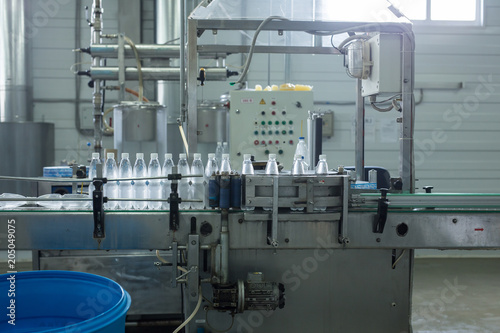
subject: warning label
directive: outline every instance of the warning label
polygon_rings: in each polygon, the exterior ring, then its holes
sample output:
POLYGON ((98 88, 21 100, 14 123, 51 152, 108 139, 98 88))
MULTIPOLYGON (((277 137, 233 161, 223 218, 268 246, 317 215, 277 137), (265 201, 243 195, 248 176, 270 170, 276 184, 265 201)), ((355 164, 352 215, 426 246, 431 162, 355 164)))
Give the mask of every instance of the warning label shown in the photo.
POLYGON ((265 105, 267 103, 263 100, 265 99, 261 99, 260 103, 258 104, 263 105, 265 105))

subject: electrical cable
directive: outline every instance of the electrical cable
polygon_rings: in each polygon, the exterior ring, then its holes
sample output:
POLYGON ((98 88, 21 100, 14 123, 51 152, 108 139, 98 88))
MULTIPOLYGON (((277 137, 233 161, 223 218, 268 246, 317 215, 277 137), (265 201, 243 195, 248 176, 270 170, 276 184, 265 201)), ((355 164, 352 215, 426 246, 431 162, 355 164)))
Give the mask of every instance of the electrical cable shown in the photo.
POLYGON ((361 35, 354 35, 347 38, 342 42, 339 44, 338 49, 340 49, 342 53, 346 54, 344 48, 352 41, 361 39, 366 40, 370 39, 371 37, 365 34, 361 35))
POLYGON ((177 333, 193 319, 199 310, 201 305, 202 300, 202 296, 201 287, 200 287, 198 292, 199 294, 198 301, 196 306, 191 315, 177 328, 173 332, 173 333, 177 333))
POLYGON ((406 249, 404 249, 400 255, 395 261, 392 266, 393 270, 395 268, 397 263, 401 260, 406 251, 406 249))
POLYGON ((288 19, 284 17, 278 16, 271 16, 262 21, 262 22, 258 27, 255 32, 252 41, 251 45, 246 62, 245 61, 245 66, 239 78, 236 82, 232 82, 231 85, 240 84, 243 82, 248 72, 249 67, 252 59, 256 43, 258 35, 266 24, 271 21, 274 20, 288 21, 288 19))

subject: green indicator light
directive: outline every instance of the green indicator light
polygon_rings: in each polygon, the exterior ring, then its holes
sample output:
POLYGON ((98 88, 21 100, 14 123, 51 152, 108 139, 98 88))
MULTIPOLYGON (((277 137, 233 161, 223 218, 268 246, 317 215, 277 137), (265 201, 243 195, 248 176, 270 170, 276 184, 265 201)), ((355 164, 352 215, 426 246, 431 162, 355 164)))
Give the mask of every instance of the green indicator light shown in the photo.
POLYGON ((293 123, 292 119, 291 121, 290 119, 289 124, 292 125, 293 123))
POLYGON ((268 133, 270 135, 274 134, 272 133, 274 132, 270 130, 268 133))
POLYGON ((286 121, 282 121, 282 124, 285 125, 286 125, 286 121))
POLYGON ((282 133, 284 135, 288 134, 287 133, 286 130, 283 130, 282 133))
POLYGON ((272 125, 272 121, 268 121, 268 125, 272 125))
POLYGON ((275 134, 278 135, 281 133, 279 131, 275 131, 275 134))
POLYGON ((280 155, 284 153, 283 150, 280 149, 278 152, 280 155))
POLYGON ((263 135, 267 134, 266 133, 264 130, 260 133, 263 135))
POLYGON ((265 154, 268 155, 270 153, 269 150, 265 150, 265 154))
POLYGON ((275 125, 279 125, 279 121, 275 121, 275 125))
POLYGON ((261 125, 265 125, 265 121, 261 121, 261 125))
POLYGON ((254 131, 254 134, 257 135, 258 135, 258 131, 254 131))
POLYGON ((290 130, 289 133, 291 136, 293 134, 293 130, 290 130))

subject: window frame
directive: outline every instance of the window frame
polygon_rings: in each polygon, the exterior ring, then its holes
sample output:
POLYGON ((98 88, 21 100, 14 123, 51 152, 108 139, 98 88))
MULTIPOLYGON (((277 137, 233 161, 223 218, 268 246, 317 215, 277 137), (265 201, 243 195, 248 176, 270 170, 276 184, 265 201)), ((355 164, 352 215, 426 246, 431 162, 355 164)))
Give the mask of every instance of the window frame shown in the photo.
POLYGON ((443 26, 466 27, 480 27, 484 26, 484 0, 475 0, 476 4, 476 20, 472 21, 454 20, 431 20, 431 2, 434 0, 426 0, 426 18, 422 20, 414 19, 410 19, 412 23, 416 26, 443 26))

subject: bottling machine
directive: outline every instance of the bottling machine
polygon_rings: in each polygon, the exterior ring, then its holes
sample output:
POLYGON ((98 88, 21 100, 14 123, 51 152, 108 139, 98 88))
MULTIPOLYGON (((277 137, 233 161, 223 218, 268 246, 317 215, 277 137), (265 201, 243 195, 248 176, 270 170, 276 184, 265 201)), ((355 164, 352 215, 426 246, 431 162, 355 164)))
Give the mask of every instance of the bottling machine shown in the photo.
MULTIPOLYGON (((349 175, 340 169, 325 175, 307 174, 295 177, 285 172, 273 177, 260 173, 241 177, 241 201, 249 210, 214 206, 205 210, 178 210, 179 198, 175 190, 181 176, 175 173, 168 176, 173 184, 167 210, 127 211, 106 211, 103 202, 119 199, 103 197, 102 186, 108 180, 98 177, 92 180, 95 186, 91 209, 53 210, 34 208, 18 208, 0 211, 2 225, 13 219, 16 224, 16 249, 43 250, 37 261, 43 269, 45 257, 54 256, 76 270, 96 265, 93 257, 106 252, 108 257, 99 271, 116 270, 113 274, 131 285, 132 304, 143 289, 148 291, 136 299, 146 307, 156 303, 163 313, 183 313, 187 333, 199 330, 237 332, 411 332, 411 304, 414 249, 500 249, 500 194, 459 194, 415 193, 413 142, 414 120, 414 39, 411 23, 397 11, 379 2, 364 15, 354 17, 348 8, 331 13, 315 10, 315 1, 305 1, 301 8, 283 6, 294 2, 253 1, 250 8, 242 1, 218 0, 202 2, 187 19, 187 48, 161 45, 126 45, 126 38, 119 35, 104 35, 101 30, 102 10, 101 1, 95 0, 92 11, 92 43, 89 49, 93 62, 87 73, 94 81, 95 148, 100 151, 102 120, 100 80, 147 79, 160 80, 179 79, 182 83, 180 123, 186 125, 188 150, 196 153, 198 143, 197 90, 200 82, 240 75, 235 85, 244 85, 245 68, 241 74, 228 72, 224 67, 200 69, 197 59, 207 54, 248 53, 251 60, 252 53, 345 54, 347 71, 357 82, 355 171, 349 175), (355 185, 365 180, 364 149, 364 112, 366 99, 376 106, 377 96, 395 96, 392 103, 400 130, 399 176, 394 174, 388 189, 367 190, 355 185), (293 34, 306 32, 315 36, 350 33, 345 42, 336 48, 316 45, 270 45, 200 44, 204 33, 220 34, 238 30, 293 34), (171 57, 180 55, 181 69, 162 68, 126 68, 122 62, 127 57, 171 57), (101 67, 100 58, 117 57, 120 65, 112 69, 101 67), (135 267, 120 254, 136 250, 141 264, 135 267), (116 268, 121 259, 133 272, 116 268), (110 38, 118 43, 101 45, 102 38, 110 38), (154 278, 146 275, 149 270, 155 270, 154 278)), ((291 160, 290 131, 298 131, 294 118, 307 121, 307 111, 312 111, 312 93, 298 92, 288 95, 240 90, 232 93, 229 119, 231 156, 235 160, 248 149, 261 158, 275 152, 291 160)), ((6 227, 0 231, 1 249, 8 248, 6 227)))

